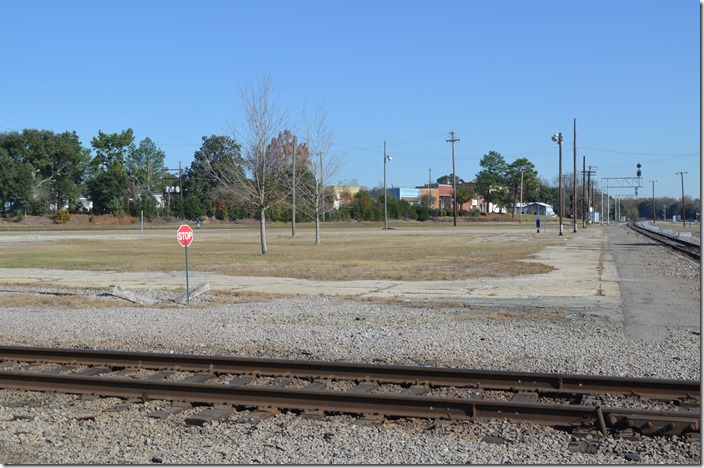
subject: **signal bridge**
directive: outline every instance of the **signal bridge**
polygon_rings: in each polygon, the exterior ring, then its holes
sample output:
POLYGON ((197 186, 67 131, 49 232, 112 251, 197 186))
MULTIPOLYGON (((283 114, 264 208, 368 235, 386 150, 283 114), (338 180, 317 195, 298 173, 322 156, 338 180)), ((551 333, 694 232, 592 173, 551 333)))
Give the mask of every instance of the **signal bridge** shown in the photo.
POLYGON ((610 189, 627 189, 634 188, 636 197, 638 194, 638 188, 643 188, 641 175, 636 177, 625 177, 605 178, 601 178, 601 214, 606 213, 606 217, 602 216, 601 223, 603 225, 605 220, 607 225, 609 225, 609 218, 610 202, 609 193, 610 189))

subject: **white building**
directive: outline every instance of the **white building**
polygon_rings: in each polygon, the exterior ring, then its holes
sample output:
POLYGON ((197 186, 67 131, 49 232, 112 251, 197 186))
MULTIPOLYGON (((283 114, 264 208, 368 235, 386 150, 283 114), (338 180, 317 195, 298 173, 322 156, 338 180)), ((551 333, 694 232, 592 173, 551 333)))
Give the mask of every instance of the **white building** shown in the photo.
POLYGON ((552 206, 544 203, 536 202, 525 204, 522 208, 522 214, 530 214, 548 216, 556 216, 552 206))

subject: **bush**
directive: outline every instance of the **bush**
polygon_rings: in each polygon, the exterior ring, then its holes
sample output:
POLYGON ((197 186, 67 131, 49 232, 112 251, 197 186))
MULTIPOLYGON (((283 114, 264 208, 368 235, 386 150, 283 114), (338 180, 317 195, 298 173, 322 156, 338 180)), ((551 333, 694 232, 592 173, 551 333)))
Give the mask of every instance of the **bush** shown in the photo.
POLYGON ((216 203, 215 218, 219 220, 225 220, 228 215, 228 208, 226 200, 222 198, 217 198, 216 203))
POLYGON ((430 219, 430 211, 427 206, 423 206, 417 209, 418 217, 418 221, 426 221, 430 219))
POLYGON ((71 217, 71 215, 69 211, 65 210, 60 210, 58 211, 57 211, 53 218, 54 223, 57 224, 64 224, 70 221, 71 217))

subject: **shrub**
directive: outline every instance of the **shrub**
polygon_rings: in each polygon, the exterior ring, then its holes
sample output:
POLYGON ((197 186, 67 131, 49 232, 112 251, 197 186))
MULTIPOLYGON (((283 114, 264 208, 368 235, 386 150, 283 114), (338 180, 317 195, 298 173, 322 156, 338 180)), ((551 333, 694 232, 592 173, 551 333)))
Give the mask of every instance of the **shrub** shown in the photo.
POLYGON ((418 221, 426 221, 430 219, 430 211, 427 206, 423 206, 418 209, 417 208, 418 217, 418 221))
POLYGON ((228 209, 227 205, 226 200, 222 198, 217 198, 216 203, 215 218, 219 220, 225 220, 228 215, 228 209))
POLYGON ((65 210, 60 210, 58 211, 57 211, 53 218, 54 223, 57 224, 64 224, 70 221, 71 217, 71 215, 69 211, 65 210))

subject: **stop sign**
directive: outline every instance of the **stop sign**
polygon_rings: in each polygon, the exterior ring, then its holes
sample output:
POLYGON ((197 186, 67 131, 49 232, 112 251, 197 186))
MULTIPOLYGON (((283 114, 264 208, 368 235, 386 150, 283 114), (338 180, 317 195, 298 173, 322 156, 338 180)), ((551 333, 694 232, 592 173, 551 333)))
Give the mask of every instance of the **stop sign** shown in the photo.
POLYGON ((187 225, 182 225, 178 228, 177 235, 177 239, 180 245, 184 247, 188 246, 192 243, 193 237, 193 230, 187 225))

